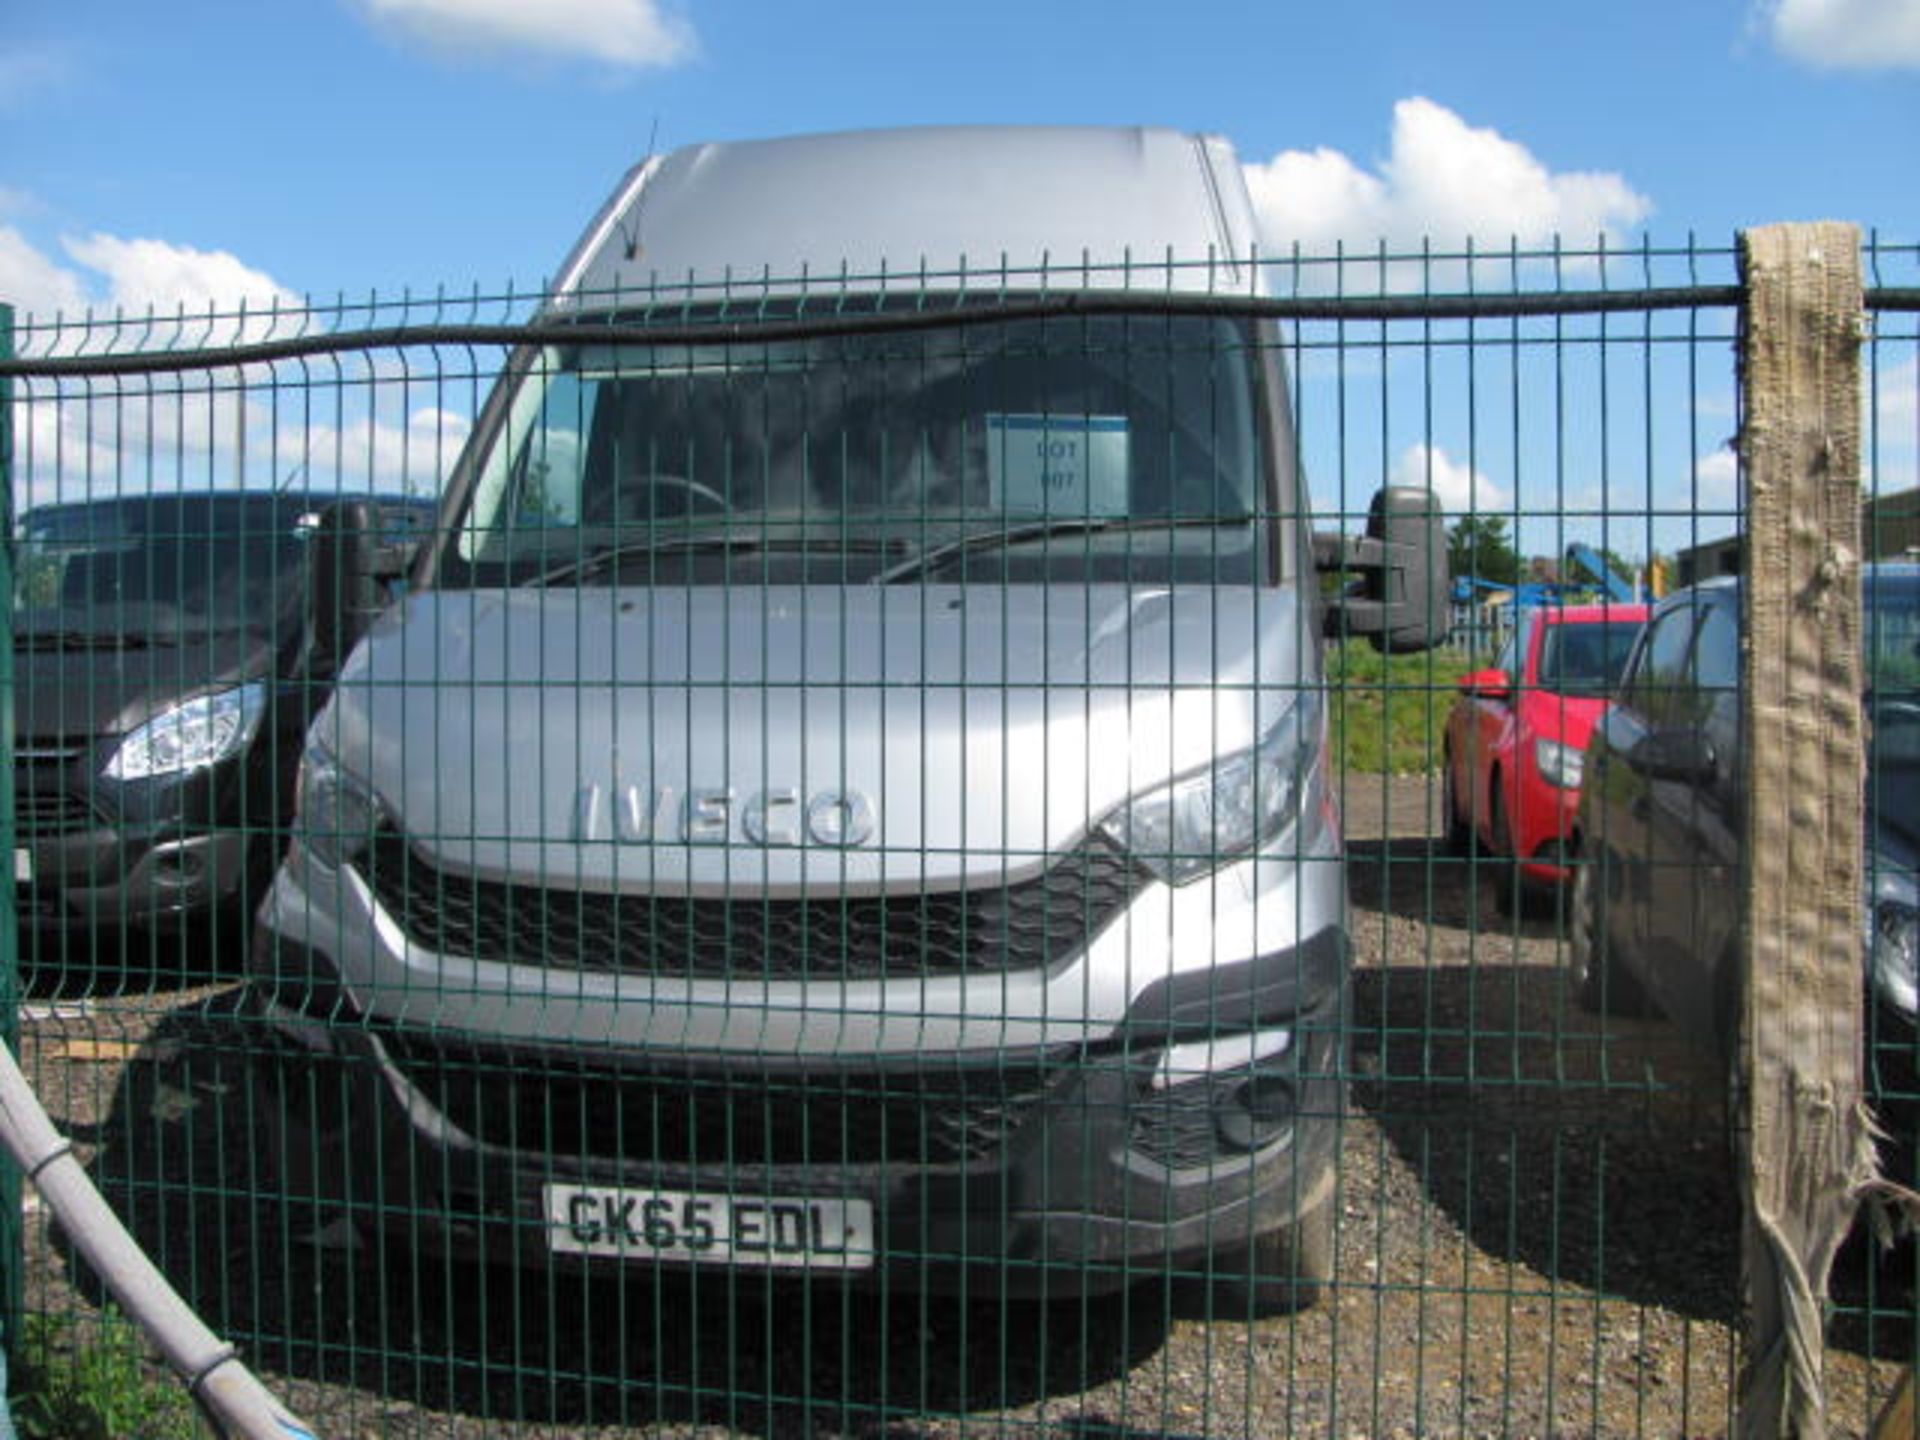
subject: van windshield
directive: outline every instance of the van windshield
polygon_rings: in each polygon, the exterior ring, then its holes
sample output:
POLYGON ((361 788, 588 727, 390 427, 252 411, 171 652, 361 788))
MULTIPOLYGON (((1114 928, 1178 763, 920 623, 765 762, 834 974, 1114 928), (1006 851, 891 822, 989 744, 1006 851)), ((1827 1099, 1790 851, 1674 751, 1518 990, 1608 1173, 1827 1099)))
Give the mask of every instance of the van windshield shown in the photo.
POLYGON ((246 630, 276 637, 300 620, 306 571, 305 507, 273 497, 204 495, 121 498, 41 507, 27 512, 17 525, 15 573, 15 638, 17 646, 68 648, 167 645, 246 630))
POLYGON ((1153 578, 1255 579, 1270 549, 1255 518, 1271 513, 1270 417, 1261 407, 1259 332, 1243 322, 1204 317, 1103 315, 977 323, 945 329, 732 344, 554 348, 532 356, 481 467, 442 582, 507 583, 564 573, 569 583, 738 582, 744 574, 849 581, 916 572, 914 556, 931 557, 924 573, 954 579, 1153 578), (583 563, 617 548, 618 566, 583 563))

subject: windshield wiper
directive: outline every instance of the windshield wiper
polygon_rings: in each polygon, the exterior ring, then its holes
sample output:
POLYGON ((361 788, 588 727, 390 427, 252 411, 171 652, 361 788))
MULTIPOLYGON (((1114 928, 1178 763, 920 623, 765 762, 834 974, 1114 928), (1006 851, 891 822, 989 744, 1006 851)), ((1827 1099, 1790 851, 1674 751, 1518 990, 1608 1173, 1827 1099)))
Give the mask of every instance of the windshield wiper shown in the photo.
POLYGON ((897 548, 893 544, 860 537, 758 535, 750 531, 731 531, 652 539, 636 539, 610 544, 572 558, 521 583, 525 586, 544 587, 565 581, 583 579, 635 558, 714 553, 735 554, 761 552, 854 554, 879 553, 897 548))
POLYGON ((73 629, 16 631, 14 638, 16 648, 31 650, 77 651, 82 650, 131 650, 148 648, 157 643, 156 637, 136 632, 116 632, 73 629))
POLYGON ((1060 518, 1021 522, 1000 528, 977 530, 928 548, 876 574, 871 583, 883 585, 917 577, 938 568, 951 559, 974 551, 996 549, 1064 535, 1194 528, 1220 529, 1245 527, 1252 523, 1252 516, 1164 516, 1060 518))

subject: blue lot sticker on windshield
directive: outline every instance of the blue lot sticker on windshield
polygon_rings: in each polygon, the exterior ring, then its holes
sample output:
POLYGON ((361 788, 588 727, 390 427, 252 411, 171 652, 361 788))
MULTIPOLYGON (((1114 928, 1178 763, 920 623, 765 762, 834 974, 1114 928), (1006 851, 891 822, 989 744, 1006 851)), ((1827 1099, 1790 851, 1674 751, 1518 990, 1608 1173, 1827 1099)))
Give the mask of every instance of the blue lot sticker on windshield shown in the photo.
POLYGON ((993 506, 1004 513, 1061 516, 1119 517, 1129 513, 1129 428, 1126 416, 1023 414, 988 414, 987 421, 989 480, 993 506))

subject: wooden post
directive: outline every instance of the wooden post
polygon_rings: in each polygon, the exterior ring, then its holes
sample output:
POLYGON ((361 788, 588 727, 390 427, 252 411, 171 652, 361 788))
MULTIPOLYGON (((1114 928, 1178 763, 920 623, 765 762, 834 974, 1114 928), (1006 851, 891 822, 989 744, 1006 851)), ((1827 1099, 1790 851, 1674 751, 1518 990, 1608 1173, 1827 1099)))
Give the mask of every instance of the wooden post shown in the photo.
POLYGON ((1744 1211, 1743 1262, 1749 1329, 1737 1433, 1750 1437, 1825 1436, 1824 1307, 1831 1263, 1851 1223, 1858 1189, 1874 1172, 1873 1140, 1862 1102, 1863 749, 1859 583, 1862 291, 1859 232, 1847 224, 1770 225, 1742 236, 1741 455, 1748 524, 1744 569, 1746 790, 1745 975, 1736 1104, 1744 1211))

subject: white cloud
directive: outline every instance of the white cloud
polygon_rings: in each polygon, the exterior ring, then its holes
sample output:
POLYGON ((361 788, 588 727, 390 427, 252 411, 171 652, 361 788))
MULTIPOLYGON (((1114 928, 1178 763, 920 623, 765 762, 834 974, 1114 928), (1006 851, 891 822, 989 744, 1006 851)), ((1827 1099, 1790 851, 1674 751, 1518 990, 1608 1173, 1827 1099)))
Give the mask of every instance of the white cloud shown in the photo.
POLYGON ((1336 241, 1366 250, 1383 239, 1392 250, 1407 251, 1426 239, 1452 248, 1471 238, 1478 245, 1503 247, 1511 240, 1534 246, 1560 235, 1571 246, 1587 246, 1603 235, 1612 239, 1650 214, 1651 204, 1616 173, 1551 171, 1525 147, 1491 129, 1472 127, 1445 106, 1414 96, 1395 105, 1391 153, 1372 174, 1338 150, 1285 151, 1269 162, 1245 167, 1266 245, 1283 250, 1298 242, 1304 254, 1328 254, 1336 241))
MULTIPOLYGON (((469 428, 469 419, 451 410, 406 405, 418 392, 403 369, 389 373, 369 357, 363 379, 348 387, 344 413, 318 422, 303 407, 304 395, 276 392, 268 367, 244 367, 216 385, 201 373, 119 389, 82 382, 33 382, 23 402, 19 479, 30 502, 172 485, 281 484, 291 478, 320 488, 371 486, 436 492, 469 428)), ((41 252, 15 228, 0 226, 0 297, 30 313, 36 327, 18 334, 24 351, 34 354, 232 344, 311 329, 315 321, 299 296, 230 253, 102 234, 62 240, 67 265, 41 252), (52 324, 55 315, 79 316, 91 308, 93 324, 52 324), (125 316, 118 327, 97 317, 125 316)))
POLYGON ((131 396, 78 392, 59 399, 27 400, 15 475, 28 504, 167 489, 235 486, 398 491, 436 495, 471 427, 466 416, 425 405, 403 413, 404 387, 375 382, 369 391, 355 390, 348 415, 337 422, 312 418, 297 396, 274 396, 264 391, 210 390, 199 380, 178 387, 153 389, 131 396))
POLYGON ((1889 68, 1920 67, 1920 4, 1912 0, 1762 0, 1758 14, 1777 48, 1792 59, 1823 68, 1889 68))
POLYGON ((324 423, 282 429, 272 458, 278 484, 293 483, 324 490, 365 488, 436 496, 470 429, 467 418, 441 410, 422 407, 396 423, 369 415, 340 429, 324 423))
POLYGON ((1737 456, 1730 446, 1723 447, 1697 458, 1692 478, 1693 486, 1691 493, 1685 497, 1695 509, 1703 511, 1723 511, 1731 509, 1737 503, 1739 470, 1737 456))
POLYGON ((71 349, 85 338, 97 349, 111 346, 156 348, 184 344, 209 345, 261 339, 307 322, 304 299, 268 275, 224 251, 206 251, 154 239, 126 239, 102 233, 62 239, 67 265, 39 250, 15 227, 0 226, 0 298, 36 321, 49 322, 57 316, 77 317, 90 309, 108 325, 116 312, 128 323, 124 331, 105 330, 84 338, 78 327, 53 327, 19 336, 24 351, 46 355, 71 349))
POLYGON ((152 239, 126 239, 98 233, 86 238, 64 240, 63 247, 72 259, 106 280, 106 303, 128 315, 152 311, 159 315, 229 312, 244 304, 249 310, 303 308, 302 299, 270 277, 223 251, 204 251, 152 239))
POLYGON ((1880 444, 1913 446, 1916 439, 1916 427, 1920 427, 1920 358, 1878 369, 1874 378, 1875 390, 1873 422, 1877 427, 1880 444))
POLYGON ((1863 433, 1862 486, 1874 494, 1891 494, 1920 486, 1920 358, 1897 363, 1884 363, 1875 369, 1869 382, 1874 388, 1867 397, 1873 406, 1865 420, 1873 428, 1863 433))
POLYGON ((89 303, 86 288, 80 276, 61 266, 38 250, 16 228, 0 226, 0 300, 12 305, 20 312, 42 316, 81 310, 89 303))
POLYGON ((1407 448, 1394 464, 1390 481, 1394 485, 1423 486, 1433 490, 1448 513, 1455 516, 1500 509, 1508 503, 1502 489, 1481 472, 1451 458, 1439 447, 1417 442, 1407 448))
POLYGON ((377 22, 441 52, 460 54, 523 54, 529 51, 586 59, 628 68, 672 65, 692 56, 696 43, 692 27, 655 0, 361 0, 364 10, 377 22))

